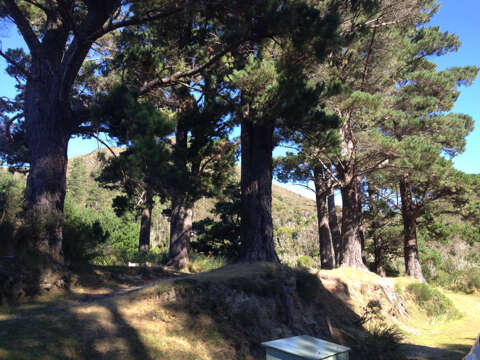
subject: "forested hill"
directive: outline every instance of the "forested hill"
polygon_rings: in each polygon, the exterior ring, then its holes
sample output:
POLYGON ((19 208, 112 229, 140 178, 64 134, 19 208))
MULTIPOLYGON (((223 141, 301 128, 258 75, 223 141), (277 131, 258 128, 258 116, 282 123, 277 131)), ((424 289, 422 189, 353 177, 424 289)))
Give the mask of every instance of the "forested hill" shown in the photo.
MULTIPOLYGON (((116 218, 112 206, 112 199, 120 193, 103 187, 94 179, 100 174, 101 162, 98 155, 99 151, 109 157, 110 151, 103 149, 88 154, 72 158, 68 165, 67 194, 67 215, 72 216, 78 211, 92 220, 97 216, 108 218, 115 223, 120 222, 125 226, 124 232, 129 234, 128 239, 115 231, 110 231, 108 242, 128 242, 132 255, 138 247, 138 234, 139 222, 134 213, 127 213, 121 218, 116 218)), ((272 190, 272 206, 276 246, 280 256, 287 263, 296 264, 299 257, 307 256, 317 261, 319 251, 315 202, 312 200, 283 188, 279 186, 273 185, 272 190)), ((163 211, 170 206, 168 202, 161 203, 160 199, 156 199, 152 217, 151 240, 153 247, 158 247, 167 252, 169 239, 169 220, 163 211)), ((193 219, 195 223, 208 218, 220 221, 221 215, 212 213, 216 199, 203 198, 195 203, 193 219)), ((239 215, 235 213, 233 221, 239 221, 239 215)), ((113 148, 114 153, 120 152, 119 148, 113 148)))

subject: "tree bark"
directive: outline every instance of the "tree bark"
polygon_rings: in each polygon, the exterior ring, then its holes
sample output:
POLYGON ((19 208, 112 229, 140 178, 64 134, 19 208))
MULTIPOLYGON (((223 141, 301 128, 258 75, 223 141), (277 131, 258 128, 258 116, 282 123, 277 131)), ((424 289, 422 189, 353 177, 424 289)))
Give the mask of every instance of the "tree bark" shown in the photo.
POLYGON ((333 248, 332 237, 329 224, 327 200, 327 196, 326 195, 327 191, 322 174, 323 172, 321 167, 314 167, 314 178, 316 201, 318 225, 319 242, 321 266, 322 269, 333 269, 335 266, 334 250, 333 248))
POLYGON ((167 265, 180 269, 186 268, 188 266, 189 260, 190 240, 192 228, 193 216, 193 209, 187 205, 184 197, 172 197, 172 208, 170 220, 170 237, 169 260, 167 265))
POLYGON ((342 245, 343 243, 341 266, 347 266, 359 269, 367 269, 362 258, 362 242, 360 234, 361 226, 361 204, 359 184, 359 178, 355 175, 346 176, 341 188, 343 205, 342 208, 342 245))
POLYGON ((341 235, 338 222, 335 203, 334 191, 332 190, 328 197, 328 209, 329 225, 331 233, 332 239, 335 255, 335 263, 338 267, 341 261, 341 252, 342 246, 341 239, 341 235))
POLYGON ((413 199, 411 189, 411 185, 408 179, 408 174, 404 174, 400 180, 400 192, 402 204, 402 215, 404 226, 404 249, 405 271, 407 276, 417 279, 423 282, 425 282, 420 264, 418 250, 416 226, 416 221, 418 214, 413 199))
MULTIPOLYGON (((170 226, 170 242, 168 266, 172 266, 179 269, 186 268, 189 262, 190 240, 190 235, 192 230, 193 212, 193 205, 188 200, 187 190, 180 186, 176 191, 172 189, 170 226)), ((188 151, 188 133, 189 129, 184 119, 180 116, 175 132, 175 150, 173 156, 173 160, 176 166, 181 169, 187 167, 186 155, 188 151)), ((191 110, 195 103, 193 97, 185 97, 183 102, 183 112, 187 113, 191 110)))
POLYGON ((153 205, 153 201, 152 192, 149 190, 147 190, 146 197, 145 207, 142 212, 141 221, 139 241, 139 252, 148 252, 150 249, 150 240, 151 224, 151 220, 153 205))
POLYGON ((271 207, 272 201, 272 173, 273 163, 272 159, 273 141, 273 124, 269 122, 263 123, 255 122, 247 115, 242 118, 241 129, 241 229, 241 247, 239 260, 248 262, 266 261, 280 263, 279 259, 276 253, 273 240, 273 227, 271 207))
POLYGON ((71 135, 70 111, 69 104, 62 103, 58 95, 60 84, 44 69, 40 69, 41 64, 33 64, 31 73, 36 73, 38 77, 27 82, 24 107, 26 123, 27 141, 30 157, 30 165, 26 191, 26 206, 28 219, 35 232, 36 249, 43 254, 48 255, 59 262, 63 261, 62 243, 63 237, 63 213, 66 188, 67 152, 68 141, 71 135))

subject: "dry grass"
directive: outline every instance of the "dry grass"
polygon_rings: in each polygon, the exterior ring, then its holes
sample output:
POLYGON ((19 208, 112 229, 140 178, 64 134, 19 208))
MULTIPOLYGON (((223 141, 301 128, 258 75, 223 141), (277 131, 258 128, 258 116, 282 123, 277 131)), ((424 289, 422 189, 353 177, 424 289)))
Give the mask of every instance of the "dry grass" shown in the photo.
MULTIPOLYGON (((170 297, 172 287, 207 284, 213 282, 227 284, 242 289, 247 286, 249 291, 265 291, 251 284, 258 282, 264 287, 275 286, 279 273, 288 269, 270 264, 232 265, 211 272, 162 280, 159 284, 122 296, 107 298, 72 306, 65 306, 52 310, 55 299, 35 304, 25 304, 18 308, 4 312, 0 321, 0 359, 145 359, 204 359, 250 359, 248 344, 240 337, 232 338, 232 330, 219 316, 197 307, 196 312, 176 304, 183 300, 170 297)), ((480 329, 480 296, 445 293, 464 314, 460 320, 436 321, 428 318, 409 302, 409 317, 388 317, 388 311, 383 314, 386 325, 401 325, 406 342, 425 349, 439 348, 452 351, 439 350, 433 358, 444 359, 458 359, 468 351, 480 329)), ((403 278, 391 279, 382 279, 371 273, 349 269, 338 269, 331 271, 323 271, 319 274, 325 287, 338 297, 343 294, 345 302, 361 316, 359 304, 367 303, 372 296, 380 294, 379 281, 404 290, 413 280, 403 278)), ((101 281, 96 288, 103 288, 101 281)))

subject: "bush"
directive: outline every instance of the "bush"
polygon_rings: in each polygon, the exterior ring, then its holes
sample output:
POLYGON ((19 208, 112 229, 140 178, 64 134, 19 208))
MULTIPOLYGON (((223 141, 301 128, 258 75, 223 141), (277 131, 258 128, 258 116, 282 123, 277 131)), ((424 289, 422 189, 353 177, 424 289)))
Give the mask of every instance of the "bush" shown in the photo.
POLYGON ((297 260, 297 266, 303 268, 312 268, 313 266, 314 260, 309 256, 304 256, 306 255, 299 257, 297 260))
POLYGON ((407 290, 413 297, 414 302, 418 304, 420 308, 424 310, 429 317, 441 318, 443 317, 447 319, 458 318, 460 314, 450 299, 449 299, 442 293, 438 290, 432 288, 424 283, 412 283, 407 286, 407 290))
POLYGON ((63 235, 63 249, 65 260, 71 263, 77 264, 89 262, 101 254, 100 245, 104 243, 109 236, 109 233, 103 229, 101 222, 97 219, 97 215, 95 211, 77 205, 71 201, 67 200, 65 204, 65 219, 63 235))
POLYGON ((472 289, 477 289, 475 290, 480 291, 480 268, 473 268, 475 269, 471 269, 467 274, 467 281, 468 287, 472 289))

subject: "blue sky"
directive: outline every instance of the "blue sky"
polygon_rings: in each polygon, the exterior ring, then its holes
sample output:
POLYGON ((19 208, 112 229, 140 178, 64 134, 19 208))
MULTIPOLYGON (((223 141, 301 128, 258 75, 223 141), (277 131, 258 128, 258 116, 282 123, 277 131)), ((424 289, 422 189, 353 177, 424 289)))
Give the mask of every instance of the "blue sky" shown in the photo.
MULTIPOLYGON (((480 67, 480 43, 479 39, 480 31, 478 16, 480 12, 480 0, 444 0, 439 11, 432 20, 432 25, 439 25, 442 29, 457 34, 462 42, 462 46, 458 52, 434 59, 440 69, 456 66, 473 65, 480 67)), ((475 120, 475 129, 472 134, 468 136, 467 141, 466 151, 454 160, 455 168, 468 173, 480 173, 480 162, 477 158, 480 154, 480 79, 477 79, 472 86, 461 88, 461 94, 455 105, 453 111, 468 114, 475 120)), ((0 24, 0 38, 2 50, 22 46, 23 42, 14 27, 0 24)), ((94 140, 83 140, 79 138, 70 140, 68 156, 71 157, 90 152, 102 146, 94 140)), ((0 96, 14 97, 15 93, 14 82, 4 71, 6 65, 4 60, 0 58, 0 96)))

